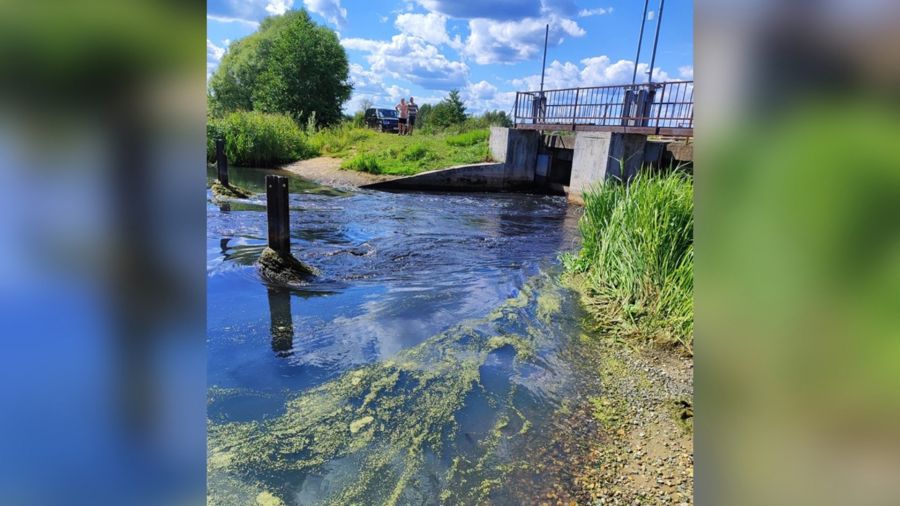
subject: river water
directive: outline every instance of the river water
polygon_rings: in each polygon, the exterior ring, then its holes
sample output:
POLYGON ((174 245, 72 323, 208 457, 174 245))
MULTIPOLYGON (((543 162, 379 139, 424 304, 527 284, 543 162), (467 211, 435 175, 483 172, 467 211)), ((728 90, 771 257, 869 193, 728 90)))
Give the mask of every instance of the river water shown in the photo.
POLYGON ((322 273, 303 287, 267 287, 253 265, 266 243, 264 171, 231 168, 231 182, 256 192, 249 200, 217 201, 207 193, 208 484, 209 504, 522 504, 530 501, 520 483, 544 480, 532 461, 544 445, 552 444, 552 416, 579 392, 575 358, 582 317, 575 295, 559 284, 559 253, 576 247, 578 213, 560 197, 513 194, 449 194, 340 191, 292 177, 290 201, 291 238, 293 254, 322 273))

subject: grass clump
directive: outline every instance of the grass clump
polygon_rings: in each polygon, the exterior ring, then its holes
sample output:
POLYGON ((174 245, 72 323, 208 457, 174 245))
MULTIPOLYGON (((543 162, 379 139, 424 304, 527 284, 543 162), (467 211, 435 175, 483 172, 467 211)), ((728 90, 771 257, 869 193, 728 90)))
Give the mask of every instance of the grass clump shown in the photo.
POLYGON ((226 139, 226 153, 229 163, 236 166, 269 167, 309 157, 315 154, 308 144, 303 131, 291 117, 279 114, 268 114, 256 111, 248 112, 240 111, 231 113, 219 119, 209 119, 207 126, 207 159, 211 161, 215 158, 215 138, 222 138, 226 139))
POLYGON ((479 130, 474 130, 447 137, 446 143, 451 146, 458 146, 462 147, 467 146, 472 146, 477 144, 486 142, 489 137, 489 131, 486 129, 477 129, 479 130))
POLYGON ((416 143, 410 145, 405 148, 400 157, 405 161, 418 161, 424 159, 429 155, 429 149, 424 143, 416 143))
POLYGON ((346 169, 367 172, 373 174, 382 174, 382 169, 377 159, 371 155, 365 154, 361 154, 345 161, 341 165, 341 169, 346 169))
POLYGON ((350 154, 354 146, 371 138, 376 136, 376 132, 363 128, 355 127, 348 121, 336 126, 319 130, 309 136, 309 141, 312 148, 321 155, 328 156, 344 157, 350 154))
POLYGON ((609 182, 584 194, 585 210, 579 226, 584 244, 578 253, 564 256, 564 264, 569 271, 582 274, 587 282, 590 309, 601 324, 624 334, 634 334, 660 344, 681 345, 688 353, 692 351, 693 329, 693 185, 691 177, 677 171, 666 175, 642 173, 628 183, 609 182))

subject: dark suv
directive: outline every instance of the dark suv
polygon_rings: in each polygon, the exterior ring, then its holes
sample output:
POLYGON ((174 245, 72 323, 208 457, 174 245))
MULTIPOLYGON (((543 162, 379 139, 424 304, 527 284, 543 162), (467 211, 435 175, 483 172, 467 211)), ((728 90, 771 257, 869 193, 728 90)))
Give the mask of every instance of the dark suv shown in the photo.
POLYGON ((365 125, 370 128, 373 128, 381 132, 398 132, 398 115, 396 110, 383 108, 370 108, 365 111, 365 125))

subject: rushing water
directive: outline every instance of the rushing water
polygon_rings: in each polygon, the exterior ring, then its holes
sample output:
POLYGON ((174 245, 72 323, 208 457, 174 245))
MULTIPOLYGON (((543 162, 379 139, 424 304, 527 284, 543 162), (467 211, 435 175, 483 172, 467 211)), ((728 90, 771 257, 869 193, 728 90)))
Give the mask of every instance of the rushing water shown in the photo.
POLYGON ((209 503, 214 504, 520 504, 528 501, 514 485, 515 478, 542 479, 530 469, 530 455, 548 439, 548 419, 575 392, 570 343, 580 335, 580 314, 573 295, 558 284, 558 252, 574 247, 578 215, 559 197, 507 194, 400 194, 364 191, 338 191, 292 177, 290 203, 292 250, 296 256, 322 273, 303 287, 267 287, 253 265, 266 243, 264 171, 231 169, 231 182, 257 192, 252 199, 220 202, 207 195, 209 503))

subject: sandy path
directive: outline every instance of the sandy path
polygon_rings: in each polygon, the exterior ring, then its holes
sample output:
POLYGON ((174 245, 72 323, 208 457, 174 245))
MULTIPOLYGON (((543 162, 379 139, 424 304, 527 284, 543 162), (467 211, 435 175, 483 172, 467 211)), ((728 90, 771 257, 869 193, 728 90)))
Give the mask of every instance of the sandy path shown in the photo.
POLYGON ((341 159, 329 157, 318 157, 313 159, 302 160, 282 167, 282 169, 292 172, 300 176, 324 185, 339 187, 357 187, 367 184, 396 179, 396 176, 376 175, 357 171, 340 169, 341 159))

